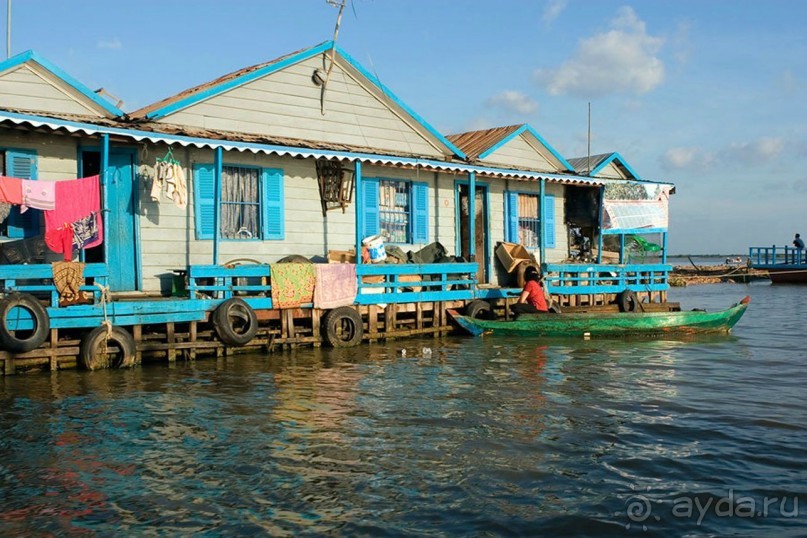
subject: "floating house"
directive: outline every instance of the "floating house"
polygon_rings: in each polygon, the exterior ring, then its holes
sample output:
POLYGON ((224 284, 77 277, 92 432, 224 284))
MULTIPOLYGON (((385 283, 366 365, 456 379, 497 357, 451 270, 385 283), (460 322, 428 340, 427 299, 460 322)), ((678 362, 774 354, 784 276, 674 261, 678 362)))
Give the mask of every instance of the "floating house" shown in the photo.
POLYGON ((127 114, 32 51, 0 63, 0 152, 7 189, 23 187, 23 198, 5 197, 9 213, 0 231, 0 279, 7 294, 0 302, 0 356, 6 373, 44 365, 55 369, 80 363, 89 368, 135 365, 143 355, 195 358, 198 353, 226 353, 235 347, 311 344, 354 345, 362 341, 416 334, 442 334, 452 329, 445 310, 475 303, 506 317, 516 282, 513 269, 528 263, 541 264, 557 302, 569 308, 611 304, 621 292, 643 293, 649 305, 666 301, 666 265, 570 263, 570 229, 584 224, 600 230, 608 178, 581 172, 527 124, 444 136, 332 41, 272 61, 244 68, 127 114))

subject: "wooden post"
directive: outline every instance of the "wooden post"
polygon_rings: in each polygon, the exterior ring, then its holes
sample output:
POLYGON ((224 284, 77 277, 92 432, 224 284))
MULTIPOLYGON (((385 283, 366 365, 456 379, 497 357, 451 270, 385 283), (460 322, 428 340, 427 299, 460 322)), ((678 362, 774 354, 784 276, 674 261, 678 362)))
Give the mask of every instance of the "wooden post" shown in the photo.
POLYGON ((175 338, 175 322, 166 322, 166 338, 167 342, 170 346, 167 352, 167 358, 169 362, 176 362, 176 349, 173 347, 176 341, 175 338))

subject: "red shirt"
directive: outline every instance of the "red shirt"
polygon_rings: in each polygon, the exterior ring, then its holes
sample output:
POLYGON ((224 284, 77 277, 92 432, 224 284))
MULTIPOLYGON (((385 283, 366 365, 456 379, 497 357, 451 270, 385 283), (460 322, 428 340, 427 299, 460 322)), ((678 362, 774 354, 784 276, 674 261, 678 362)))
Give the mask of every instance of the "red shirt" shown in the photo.
POLYGON ((529 294, 526 302, 534 306, 539 312, 546 312, 548 310, 542 286, 538 282, 530 280, 526 284, 524 288, 529 294))

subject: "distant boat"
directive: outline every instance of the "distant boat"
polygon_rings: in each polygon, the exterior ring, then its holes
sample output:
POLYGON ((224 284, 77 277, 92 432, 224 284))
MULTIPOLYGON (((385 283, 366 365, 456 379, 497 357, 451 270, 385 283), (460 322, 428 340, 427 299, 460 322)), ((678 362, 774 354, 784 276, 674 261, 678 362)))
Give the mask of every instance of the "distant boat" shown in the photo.
POLYGON ((740 256, 737 256, 733 257, 726 257, 724 263, 727 265, 740 265, 744 263, 744 259, 740 256))
POLYGON ((476 336, 490 333, 500 335, 550 337, 613 337, 667 335, 683 335, 705 333, 728 333, 743 315, 751 298, 747 296, 726 310, 715 312, 707 312, 703 310, 656 312, 600 312, 557 314, 523 314, 512 320, 490 320, 478 319, 462 315, 454 310, 448 310, 459 326, 476 336))
POLYGON ((750 247, 749 252, 750 268, 767 271, 772 283, 783 283, 796 284, 807 283, 807 250, 787 246, 783 247, 773 246, 769 247, 750 247))

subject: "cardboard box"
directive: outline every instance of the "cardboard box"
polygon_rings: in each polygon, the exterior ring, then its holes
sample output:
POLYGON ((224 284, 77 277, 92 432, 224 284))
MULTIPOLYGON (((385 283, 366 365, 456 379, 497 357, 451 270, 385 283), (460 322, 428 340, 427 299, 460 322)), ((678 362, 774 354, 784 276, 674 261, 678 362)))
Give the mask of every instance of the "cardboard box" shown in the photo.
POLYGON ((328 250, 328 263, 355 263, 355 250, 328 250))
POLYGON ((536 261, 532 254, 526 248, 519 244, 500 242, 495 251, 497 257, 505 269, 507 273, 513 272, 520 263, 527 261, 535 263, 536 261))

